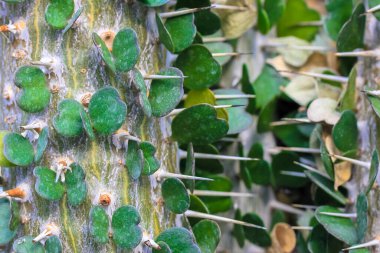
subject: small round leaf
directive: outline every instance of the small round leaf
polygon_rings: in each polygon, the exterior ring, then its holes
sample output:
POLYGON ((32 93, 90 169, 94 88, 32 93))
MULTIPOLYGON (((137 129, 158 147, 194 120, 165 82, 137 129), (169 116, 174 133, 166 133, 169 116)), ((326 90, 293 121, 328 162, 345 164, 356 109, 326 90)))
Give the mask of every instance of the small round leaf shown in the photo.
POLYGON ((186 188, 182 181, 178 179, 174 178, 167 178, 162 184, 161 189, 163 200, 164 198, 165 205, 168 209, 174 213, 179 214, 183 213, 189 209, 190 203, 190 198, 186 188))
POLYGON ((27 166, 31 164, 34 160, 34 151, 33 147, 29 141, 21 135, 16 133, 9 133, 4 136, 3 142, 4 140, 4 147, 3 152, 6 159, 12 163, 19 166, 27 166))

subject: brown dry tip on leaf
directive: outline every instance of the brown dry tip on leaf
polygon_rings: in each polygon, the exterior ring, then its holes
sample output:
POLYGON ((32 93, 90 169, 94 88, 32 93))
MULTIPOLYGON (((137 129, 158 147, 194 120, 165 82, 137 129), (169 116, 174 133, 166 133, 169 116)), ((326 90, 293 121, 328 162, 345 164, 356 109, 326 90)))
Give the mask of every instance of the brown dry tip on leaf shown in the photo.
POLYGON ((112 47, 115 36, 116 35, 114 31, 105 31, 100 34, 101 39, 103 40, 107 47, 109 51, 112 51, 112 47))
POLYGON ((337 164, 334 165, 334 189, 337 190, 339 186, 340 186, 346 183, 351 177, 352 168, 352 164, 348 162, 344 161, 346 162, 341 162, 337 164))
POLYGON ((103 206, 109 206, 111 202, 111 198, 109 194, 103 193, 105 194, 101 194, 99 198, 99 204, 103 206))
POLYGON ((271 248, 266 252, 271 253, 288 253, 292 252, 295 248, 296 244, 296 235, 294 231, 289 224, 283 223, 279 223, 274 226, 274 227, 271 233, 272 243, 272 244, 271 248))

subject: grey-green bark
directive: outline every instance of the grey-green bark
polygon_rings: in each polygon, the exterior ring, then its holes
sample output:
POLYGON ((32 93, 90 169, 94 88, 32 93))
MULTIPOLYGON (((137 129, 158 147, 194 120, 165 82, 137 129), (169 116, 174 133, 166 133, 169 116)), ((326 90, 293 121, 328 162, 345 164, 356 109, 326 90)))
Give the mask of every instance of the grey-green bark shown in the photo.
MULTIPOLYGON (((0 113, 1 123, 0 129, 19 131, 19 127, 37 119, 44 120, 49 126, 50 135, 49 144, 40 165, 53 166, 57 158, 66 157, 80 164, 85 169, 88 194, 86 201, 78 207, 70 207, 67 203, 65 195, 59 202, 50 202, 37 196, 34 191, 31 201, 22 205, 22 215, 28 220, 21 228, 17 236, 39 234, 42 226, 50 221, 56 223, 61 229, 60 237, 65 252, 121 252, 111 243, 104 246, 94 243, 88 234, 89 212, 92 205, 97 204, 100 192, 109 192, 114 200, 114 209, 128 203, 134 206, 139 210, 142 220, 141 227, 153 237, 174 222, 174 216, 163 212, 158 186, 154 177, 143 176, 137 181, 131 180, 122 164, 125 149, 116 150, 110 137, 99 137, 92 142, 84 136, 72 140, 58 136, 52 126, 52 119, 56 112, 58 103, 65 98, 73 98, 79 100, 82 95, 108 85, 115 86, 128 104, 128 118, 123 128, 143 140, 150 140, 157 148, 157 156, 161 163, 161 169, 174 171, 176 166, 176 146, 166 140, 169 136, 167 119, 145 118, 141 109, 131 91, 128 78, 114 77, 103 65, 93 45, 91 37, 92 32, 117 31, 126 27, 131 27, 137 32, 141 49, 140 59, 136 67, 148 73, 157 72, 164 64, 159 45, 154 32, 154 12, 133 1, 97 0, 76 0, 76 9, 83 5, 84 11, 72 29, 62 36, 62 31, 54 31, 45 23, 44 12, 49 0, 32 0, 23 4, 3 5, 7 15, 3 20, 26 20, 27 30, 9 41, 2 35, 0 43, 0 85, 2 92, 7 85, 17 92, 12 80, 15 72, 19 66, 27 65, 32 61, 39 61, 45 57, 53 57, 56 62, 54 72, 47 75, 50 87, 59 87, 59 92, 53 94, 49 107, 44 113, 28 114, 21 111, 15 103, 10 104, 2 98, 0 113), (26 56, 18 59, 14 57, 16 53, 22 53, 21 49, 26 52, 26 56)), ((35 180, 32 173, 35 164, 27 168, 2 168, 3 175, 7 180, 6 188, 13 188, 24 181, 33 188, 35 180)))

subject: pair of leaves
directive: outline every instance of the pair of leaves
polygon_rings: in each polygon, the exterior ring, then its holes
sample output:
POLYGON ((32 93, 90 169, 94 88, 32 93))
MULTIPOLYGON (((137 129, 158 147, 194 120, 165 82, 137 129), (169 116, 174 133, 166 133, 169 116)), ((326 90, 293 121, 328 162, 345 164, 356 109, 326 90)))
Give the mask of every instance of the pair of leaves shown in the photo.
POLYGON ((87 193, 87 186, 85 182, 85 173, 80 165, 76 163, 72 163, 69 167, 72 169, 65 172, 65 181, 64 183, 60 181, 55 182, 56 176, 56 172, 46 167, 36 167, 33 172, 34 175, 37 179, 35 185, 35 189, 38 195, 43 198, 52 201, 56 201, 61 199, 65 192, 67 193, 68 203, 73 206, 77 206, 81 204, 85 200, 87 193))
POLYGON ((186 109, 178 114, 173 120, 172 125, 172 138, 182 144, 191 142, 195 145, 205 145, 216 141, 220 139, 227 134, 228 130, 228 124, 225 120, 217 118, 217 114, 215 109, 211 106, 206 104, 199 104, 186 109))
POLYGON ((155 157, 156 149, 152 143, 148 142, 144 142, 138 143, 137 141, 129 140, 128 143, 128 147, 127 151, 125 155, 126 166, 131 177, 135 180, 139 178, 141 174, 146 175, 151 175, 157 171, 160 167, 160 163, 155 157))
POLYGON ((127 28, 119 31, 116 35, 113 41, 112 48, 112 53, 108 48, 104 42, 98 34, 94 33, 92 35, 93 41, 107 67, 114 73, 119 72, 126 72, 133 69, 139 58, 140 50, 139 46, 136 32, 131 28, 127 28))
POLYGON ((43 111, 49 104, 50 100, 51 94, 46 81, 45 75, 41 69, 37 67, 33 66, 23 66, 18 69, 15 75, 15 79, 14 81, 16 86, 22 90, 18 93, 16 101, 19 107, 23 110, 29 113, 35 113, 43 111))
MULTIPOLYGON (((117 209, 113 214, 111 223, 112 233, 112 238, 115 244, 120 248, 133 249, 139 245, 142 239, 142 231, 139 225, 141 218, 138 212, 134 207, 129 205, 125 205, 117 209)), ((109 239, 109 218, 105 210, 100 206, 93 206, 90 212, 90 233, 96 242, 103 244, 107 243, 109 239)))
POLYGON ((43 246, 40 242, 34 242, 32 236, 25 236, 20 238, 18 238, 15 242, 14 240, 13 246, 12 248, 15 253, 31 253, 29 252, 38 253, 59 253, 63 252, 62 248, 62 244, 57 236, 50 236, 45 242, 43 246))
POLYGON ((61 102, 58 107, 58 114, 53 119, 53 125, 59 134, 66 137, 75 137, 81 135, 84 129, 88 135, 92 140, 94 137, 92 126, 100 135, 110 135, 121 127, 125 120, 127 112, 127 106, 120 98, 118 91, 112 87, 106 87, 99 90, 92 95, 88 109, 89 111, 88 116, 83 107, 79 102, 72 99, 66 99, 61 102))
POLYGON ((45 19, 48 24, 55 29, 64 29, 68 23, 68 21, 72 15, 73 14, 75 5, 73 0, 50 0, 50 4, 47 7, 45 13, 45 19))
MULTIPOLYGON (((267 185, 271 183, 271 179, 272 173, 271 168, 268 162, 263 159, 264 152, 263 147, 261 143, 256 143, 252 145, 247 157, 261 159, 257 161, 249 161, 241 163, 241 171, 240 175, 244 182, 247 188, 251 188, 252 183, 260 185, 267 185)), ((244 158, 243 154, 240 155, 244 158)))

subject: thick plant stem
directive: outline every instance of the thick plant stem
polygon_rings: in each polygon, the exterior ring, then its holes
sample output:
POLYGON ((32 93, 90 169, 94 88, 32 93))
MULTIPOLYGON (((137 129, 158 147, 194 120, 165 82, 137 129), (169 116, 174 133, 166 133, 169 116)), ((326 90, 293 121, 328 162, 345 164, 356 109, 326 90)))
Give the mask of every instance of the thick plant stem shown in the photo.
POLYGON ((100 33, 110 31, 118 32, 122 28, 131 27, 136 31, 140 43, 141 53, 137 68, 146 72, 155 73, 163 66, 162 55, 154 34, 154 9, 149 9, 136 2, 107 0, 75 0, 76 9, 84 7, 83 12, 74 26, 63 35, 61 31, 56 31, 49 27, 44 18, 45 10, 50 1, 46 0, 35 0, 19 5, 6 5, 8 16, 13 21, 23 18, 26 22, 27 28, 16 40, 9 42, 2 36, 0 40, 0 55, 2 59, 0 69, 0 83, 1 91, 9 84, 15 92, 16 88, 11 81, 17 68, 45 58, 52 58, 55 64, 47 77, 50 86, 55 88, 49 107, 45 112, 31 115, 22 112, 15 103, 9 106, 2 99, 0 112, 2 117, 1 128, 17 132, 20 125, 25 125, 36 119, 44 120, 49 126, 50 137, 48 147, 42 161, 27 168, 2 168, 2 174, 8 179, 4 189, 13 188, 24 181, 34 189, 35 179, 32 172, 37 165, 52 167, 57 158, 66 157, 80 164, 86 172, 86 180, 88 187, 87 201, 77 207, 70 206, 65 195, 60 201, 50 202, 39 197, 34 191, 31 202, 22 205, 22 213, 28 220, 19 231, 17 237, 24 235, 38 236, 44 224, 54 222, 61 230, 60 238, 65 252, 79 253, 102 252, 116 252, 116 246, 111 243, 104 245, 96 244, 90 237, 88 229, 90 208, 98 202, 100 193, 107 192, 113 199, 114 209, 126 204, 134 205, 139 211, 142 219, 140 226, 154 239, 162 230, 172 225, 174 218, 163 212, 163 207, 160 203, 160 191, 154 177, 144 176, 136 181, 130 179, 126 169, 123 165, 124 149, 117 151, 112 143, 111 137, 98 137, 92 142, 84 136, 74 139, 69 139, 58 136, 52 126, 52 117, 56 114, 58 103, 65 98, 80 99, 83 94, 94 91, 108 85, 116 87, 128 105, 128 117, 123 129, 142 140, 151 141, 157 148, 157 156, 161 163, 161 170, 175 172, 176 168, 176 145, 167 141, 169 136, 167 119, 145 118, 130 87, 130 80, 124 76, 114 76, 106 69, 94 47, 91 38, 93 32, 100 33), (23 50, 28 54, 24 57, 15 58, 15 54, 23 50))

